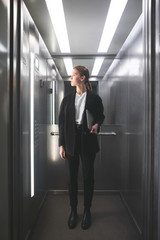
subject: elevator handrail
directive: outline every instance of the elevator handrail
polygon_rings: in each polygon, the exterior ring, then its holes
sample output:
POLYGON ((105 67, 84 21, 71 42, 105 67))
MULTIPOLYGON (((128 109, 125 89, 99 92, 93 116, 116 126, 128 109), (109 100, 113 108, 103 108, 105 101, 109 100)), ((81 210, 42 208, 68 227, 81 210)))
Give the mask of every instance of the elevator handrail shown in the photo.
POLYGON ((116 133, 112 131, 113 132, 99 132, 98 135, 103 136, 116 136, 116 133))
MULTIPOLYGON (((101 136, 116 136, 116 133, 112 131, 113 132, 99 132, 98 135, 101 136)), ((55 136, 59 135, 59 132, 51 132, 50 134, 53 136, 55 136)))

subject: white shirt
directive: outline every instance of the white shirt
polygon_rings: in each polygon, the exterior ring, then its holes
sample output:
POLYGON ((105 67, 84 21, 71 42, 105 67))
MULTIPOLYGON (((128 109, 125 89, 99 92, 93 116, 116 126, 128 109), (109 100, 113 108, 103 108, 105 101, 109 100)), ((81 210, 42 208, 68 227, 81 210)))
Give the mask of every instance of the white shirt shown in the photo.
POLYGON ((75 100, 75 105, 76 115, 75 117, 76 123, 81 124, 82 124, 82 118, 85 106, 86 100, 87 92, 83 92, 85 93, 79 95, 79 94, 76 93, 75 100))

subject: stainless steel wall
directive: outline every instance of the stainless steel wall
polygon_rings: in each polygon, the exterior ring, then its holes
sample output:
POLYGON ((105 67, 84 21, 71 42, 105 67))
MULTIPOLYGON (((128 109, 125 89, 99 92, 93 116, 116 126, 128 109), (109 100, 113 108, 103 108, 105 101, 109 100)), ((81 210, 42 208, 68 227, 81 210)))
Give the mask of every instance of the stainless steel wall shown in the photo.
POLYGON ((10 223, 10 206, 9 208, 10 199, 9 190, 11 190, 9 187, 9 171, 10 163, 9 159, 10 155, 9 133, 10 119, 9 121, 10 92, 9 69, 10 71, 9 60, 10 59, 9 44, 10 44, 9 37, 10 28, 9 23, 10 19, 9 16, 10 6, 9 1, 0 1, 0 239, 4 239, 8 240, 10 236, 11 232, 10 223))
POLYGON ((65 178, 66 174, 65 162, 60 160, 58 148, 58 136, 51 136, 51 132, 58 132, 58 124, 57 126, 58 121, 58 117, 60 105, 62 100, 64 96, 64 83, 62 79, 57 70, 56 68, 55 71, 56 69, 55 82, 54 88, 49 82, 48 88, 49 88, 53 89, 51 94, 48 97, 48 101, 47 103, 51 110, 50 109, 49 114, 48 116, 50 120, 48 121, 47 132, 47 160, 46 181, 46 185, 47 189, 51 190, 52 189, 65 189, 64 185, 66 181, 64 178, 65 178), (55 121, 51 121, 51 116, 53 116, 53 120, 55 121))
MULTIPOLYGON (((32 20, 24 6, 22 12, 22 46, 19 45, 17 25, 21 23, 19 18, 17 19, 18 10, 16 6, 18 5, 16 0, 12 1, 15 10, 14 14, 12 38, 11 39, 13 49, 9 50, 10 19, 8 13, 13 13, 9 3, 11 1, 0 1, 0 111, 0 154, 1 158, 0 165, 0 239, 8 240, 12 238, 16 240, 20 240, 25 239, 34 223, 46 192, 46 185, 48 189, 67 189, 67 167, 66 162, 60 159, 58 148, 58 137, 49 135, 51 131, 57 131, 57 124, 51 124, 50 114, 48 115, 47 107, 52 97, 50 90, 53 86, 53 81, 56 82, 56 91, 55 100, 56 104, 55 117, 55 123, 57 123, 59 105, 63 97, 64 91, 64 84, 57 72, 54 76, 53 69, 54 64, 45 58, 51 58, 32 20), (30 54, 31 50, 35 55, 39 64, 38 69, 34 69, 35 122, 36 131, 35 134, 35 197, 30 198, 30 135, 29 131, 30 127, 29 119, 30 113, 29 99, 30 91, 30 54), (12 60, 14 61, 14 69, 10 70, 10 65, 12 60), (19 52, 21 46, 21 57, 18 62, 19 52), (18 68, 21 68, 21 75, 19 75, 18 68), (9 72, 14 75, 9 78, 9 72), (11 50, 13 60, 10 59, 11 50), (12 87, 12 94, 9 93, 12 87)), ((150 91, 144 77, 144 68, 143 64, 144 58, 143 48, 142 23, 140 27, 136 27, 129 38, 128 38, 112 66, 102 82, 100 82, 99 93, 103 100, 106 118, 101 131, 116 131, 117 137, 99 137, 101 152, 97 155, 95 176, 96 178, 96 189, 115 190, 121 190, 121 194, 141 231, 142 227, 143 209, 144 200, 143 185, 145 181, 144 170, 146 162, 145 155, 145 137, 146 119, 148 113, 145 112, 146 107, 146 91, 150 91)), ((159 1, 157 0, 156 39, 156 60, 155 105, 155 142, 154 149, 155 153, 154 170, 154 206, 152 206, 154 215, 153 222, 155 230, 154 239, 159 239, 160 235, 159 229, 160 215, 160 195, 159 186, 160 182, 159 167, 159 107, 160 103, 159 92, 159 6, 159 1)), ((21 1, 18 2, 20 7, 21 1)))
POLYGON ((21 38, 22 44, 21 51, 22 49, 21 58, 21 97, 20 99, 21 103, 20 107, 21 119, 20 123, 21 125, 21 141, 20 145, 21 151, 22 175, 22 185, 21 192, 22 190, 21 222, 21 239, 25 239, 30 233, 30 231, 34 224, 38 213, 47 191, 46 188, 46 172, 47 146, 47 100, 50 93, 48 87, 50 82, 52 82, 54 74, 52 71, 53 70, 54 62, 47 59, 52 59, 28 11, 23 3, 22 14, 22 34, 21 38), (31 123, 30 119, 31 115, 31 102, 30 98, 31 90, 30 88, 32 79, 34 86, 34 117, 33 121, 34 133, 34 190, 35 192, 33 197, 31 197, 31 157, 30 153, 31 149, 31 131, 30 133, 31 123))
POLYGON ((153 206, 152 204, 153 210, 152 226, 153 230, 152 239, 155 240, 159 240, 160 238, 160 227, 159 229, 160 223, 160 50, 159 52, 160 46, 160 41, 159 37, 160 33, 160 2, 156 1, 155 23, 155 56, 154 65, 155 69, 154 90, 155 95, 154 96, 154 161, 154 165, 153 169, 154 173, 153 186, 152 192, 153 206))
MULTIPOLYGON (((136 222, 140 229, 142 229, 143 223, 143 170, 143 166, 145 161, 144 157, 145 149, 145 84, 143 60, 144 58, 143 47, 142 24, 143 24, 141 17, 138 22, 127 39, 115 60, 114 61, 109 70, 100 84, 100 93, 106 105, 105 111, 106 115, 105 123, 113 126, 120 125, 121 127, 119 142, 116 150, 112 144, 112 151, 119 151, 119 156, 116 160, 119 162, 120 182, 120 188, 122 196, 134 217, 136 222)), ((116 178, 116 172, 114 172, 112 168, 112 173, 116 178)), ((107 144, 105 146, 107 149, 107 144)))

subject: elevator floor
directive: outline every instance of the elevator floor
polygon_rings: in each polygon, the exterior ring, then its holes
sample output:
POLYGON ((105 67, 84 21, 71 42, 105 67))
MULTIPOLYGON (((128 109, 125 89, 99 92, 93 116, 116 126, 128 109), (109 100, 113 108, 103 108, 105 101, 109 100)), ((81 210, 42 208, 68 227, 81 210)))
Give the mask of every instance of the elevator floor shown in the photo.
POLYGON ((93 202, 91 210, 92 216, 92 223, 91 227, 87 230, 81 230, 81 222, 83 211, 83 195, 79 193, 78 214, 78 223, 75 229, 69 230, 67 224, 68 218, 70 211, 67 194, 56 194, 58 195, 49 194, 46 199, 39 217, 31 236, 29 240, 102 240, 106 239, 109 240, 141 240, 140 235, 137 230, 131 219, 118 194, 94 194, 93 202))

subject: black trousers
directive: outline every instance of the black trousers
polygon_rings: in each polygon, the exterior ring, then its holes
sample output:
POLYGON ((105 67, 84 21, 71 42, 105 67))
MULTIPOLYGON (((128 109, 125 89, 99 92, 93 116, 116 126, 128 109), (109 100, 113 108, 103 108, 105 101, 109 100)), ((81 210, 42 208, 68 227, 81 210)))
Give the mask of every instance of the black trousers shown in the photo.
POLYGON ((91 153, 84 153, 82 150, 81 141, 82 131, 80 127, 76 127, 76 134, 75 151, 74 156, 67 155, 68 162, 69 166, 69 189, 70 205, 72 208, 76 208, 78 203, 78 199, 77 195, 78 191, 78 176, 79 162, 81 159, 83 176, 84 192, 84 207, 86 208, 90 208, 92 203, 93 194, 94 186, 94 162, 96 154, 95 152, 91 153))

